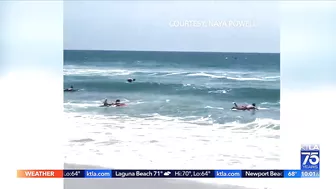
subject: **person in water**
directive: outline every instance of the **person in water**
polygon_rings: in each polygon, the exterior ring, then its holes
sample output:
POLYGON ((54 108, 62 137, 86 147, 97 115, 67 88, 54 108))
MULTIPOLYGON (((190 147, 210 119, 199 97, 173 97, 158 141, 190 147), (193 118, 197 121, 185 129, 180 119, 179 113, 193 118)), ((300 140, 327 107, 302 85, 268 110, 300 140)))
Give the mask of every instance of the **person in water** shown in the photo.
POLYGON ((130 83, 134 81, 135 81, 135 79, 129 78, 126 80, 130 83))
POLYGON ((116 106, 120 106, 121 104, 119 99, 117 99, 114 104, 113 102, 112 104, 116 106))
POLYGON ((70 88, 67 88, 66 91, 73 91, 73 86, 71 84, 70 88))
POLYGON ((109 106, 113 106, 111 105, 117 106, 121 106, 124 104, 121 104, 119 99, 116 100, 115 103, 108 103, 107 99, 105 99, 103 103, 103 106, 107 106, 105 107, 109 106))
POLYGON ((234 101, 234 105, 236 105, 230 109, 232 110, 236 109, 234 110, 245 110, 243 111, 248 110, 258 110, 258 108, 257 108, 255 103, 253 103, 250 105, 246 105, 238 106, 234 101))

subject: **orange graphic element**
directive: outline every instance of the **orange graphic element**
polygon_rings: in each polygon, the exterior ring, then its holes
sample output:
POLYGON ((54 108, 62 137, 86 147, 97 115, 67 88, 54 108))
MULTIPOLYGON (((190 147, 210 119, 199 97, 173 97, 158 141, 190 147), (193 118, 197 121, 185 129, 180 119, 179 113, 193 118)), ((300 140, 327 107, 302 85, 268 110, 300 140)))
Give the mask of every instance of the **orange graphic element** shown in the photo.
POLYGON ((63 178, 63 170, 17 170, 17 178, 63 178))

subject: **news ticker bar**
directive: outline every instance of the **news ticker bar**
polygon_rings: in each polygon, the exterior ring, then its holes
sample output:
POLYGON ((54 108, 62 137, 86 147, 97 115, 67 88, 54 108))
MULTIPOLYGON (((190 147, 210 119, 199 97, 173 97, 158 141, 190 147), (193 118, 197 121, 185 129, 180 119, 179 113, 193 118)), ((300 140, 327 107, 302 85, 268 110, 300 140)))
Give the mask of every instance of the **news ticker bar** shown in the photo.
POLYGON ((95 169, 89 170, 17 170, 17 178, 319 178, 320 176, 319 171, 286 170, 117 170, 95 169))

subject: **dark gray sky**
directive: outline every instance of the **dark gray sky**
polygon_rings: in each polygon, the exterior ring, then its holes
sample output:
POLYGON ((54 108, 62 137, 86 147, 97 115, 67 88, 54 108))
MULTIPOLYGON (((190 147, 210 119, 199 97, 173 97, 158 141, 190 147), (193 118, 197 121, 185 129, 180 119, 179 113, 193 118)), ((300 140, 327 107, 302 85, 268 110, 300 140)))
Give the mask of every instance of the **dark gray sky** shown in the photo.
POLYGON ((239 1, 235 2, 223 1, 216 2, 206 1, 128 1, 64 1, 64 49, 71 49, 100 50, 142 50, 165 51, 207 51, 230 52, 280 52, 280 38, 279 3, 262 1, 258 2, 253 2, 239 1), (189 27, 184 27, 187 22, 189 27), (190 21, 195 21, 193 25, 190 21), (180 27, 176 27, 179 23, 180 27))

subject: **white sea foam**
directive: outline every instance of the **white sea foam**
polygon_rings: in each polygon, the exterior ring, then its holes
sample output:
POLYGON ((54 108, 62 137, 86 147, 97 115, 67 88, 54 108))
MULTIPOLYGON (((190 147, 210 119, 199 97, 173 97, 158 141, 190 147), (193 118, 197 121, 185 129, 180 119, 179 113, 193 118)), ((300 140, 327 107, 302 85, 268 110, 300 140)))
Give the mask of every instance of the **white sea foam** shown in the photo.
MULTIPOLYGON (((71 113, 65 113, 68 132, 68 142, 65 149, 67 149, 65 162, 69 163, 86 164, 117 168, 127 168, 138 169, 142 168, 171 169, 239 169, 243 168, 248 169, 266 169, 270 167, 276 167, 280 157, 279 146, 279 130, 273 127, 279 127, 279 121, 270 119, 257 119, 250 123, 243 124, 236 122, 221 124, 202 125, 202 123, 209 123, 211 116, 200 118, 195 116, 189 120, 172 117, 162 116, 157 114, 144 118, 139 118, 124 116, 111 116, 71 113)), ((225 181, 219 179, 213 180, 212 178, 211 182, 226 183, 225 181)), ((197 181, 208 182, 211 180, 205 180, 201 179, 197 181)), ((239 182, 235 184, 242 185, 239 182)))
POLYGON ((200 76, 214 78, 226 78, 226 76, 224 75, 218 75, 207 73, 201 72, 199 73, 192 73, 187 75, 190 76, 200 76))
POLYGON ((74 68, 72 69, 64 69, 64 75, 72 75, 89 76, 108 76, 125 75, 129 75, 133 73, 132 71, 120 69, 97 69, 99 68, 83 69, 74 68))
POLYGON ((232 77, 227 77, 227 79, 235 80, 242 81, 262 81, 265 79, 259 78, 246 78, 232 77))
POLYGON ((230 90, 217 90, 215 91, 210 91, 207 93, 223 93, 224 94, 228 92, 230 90))
POLYGON ((173 72, 171 73, 165 74, 164 76, 178 75, 185 74, 189 72, 173 72))
POLYGON ((186 76, 208 77, 211 78, 216 78, 220 79, 220 78, 232 80, 243 81, 278 81, 280 78, 280 76, 267 76, 267 77, 260 75, 262 76, 258 76, 257 74, 237 73, 215 73, 210 73, 201 72, 197 73, 191 73, 186 76), (245 75, 251 75, 249 76, 256 75, 257 75, 257 77, 248 77, 245 75))
POLYGON ((225 108, 219 107, 206 106, 205 108, 212 109, 216 109, 223 110, 225 108))

